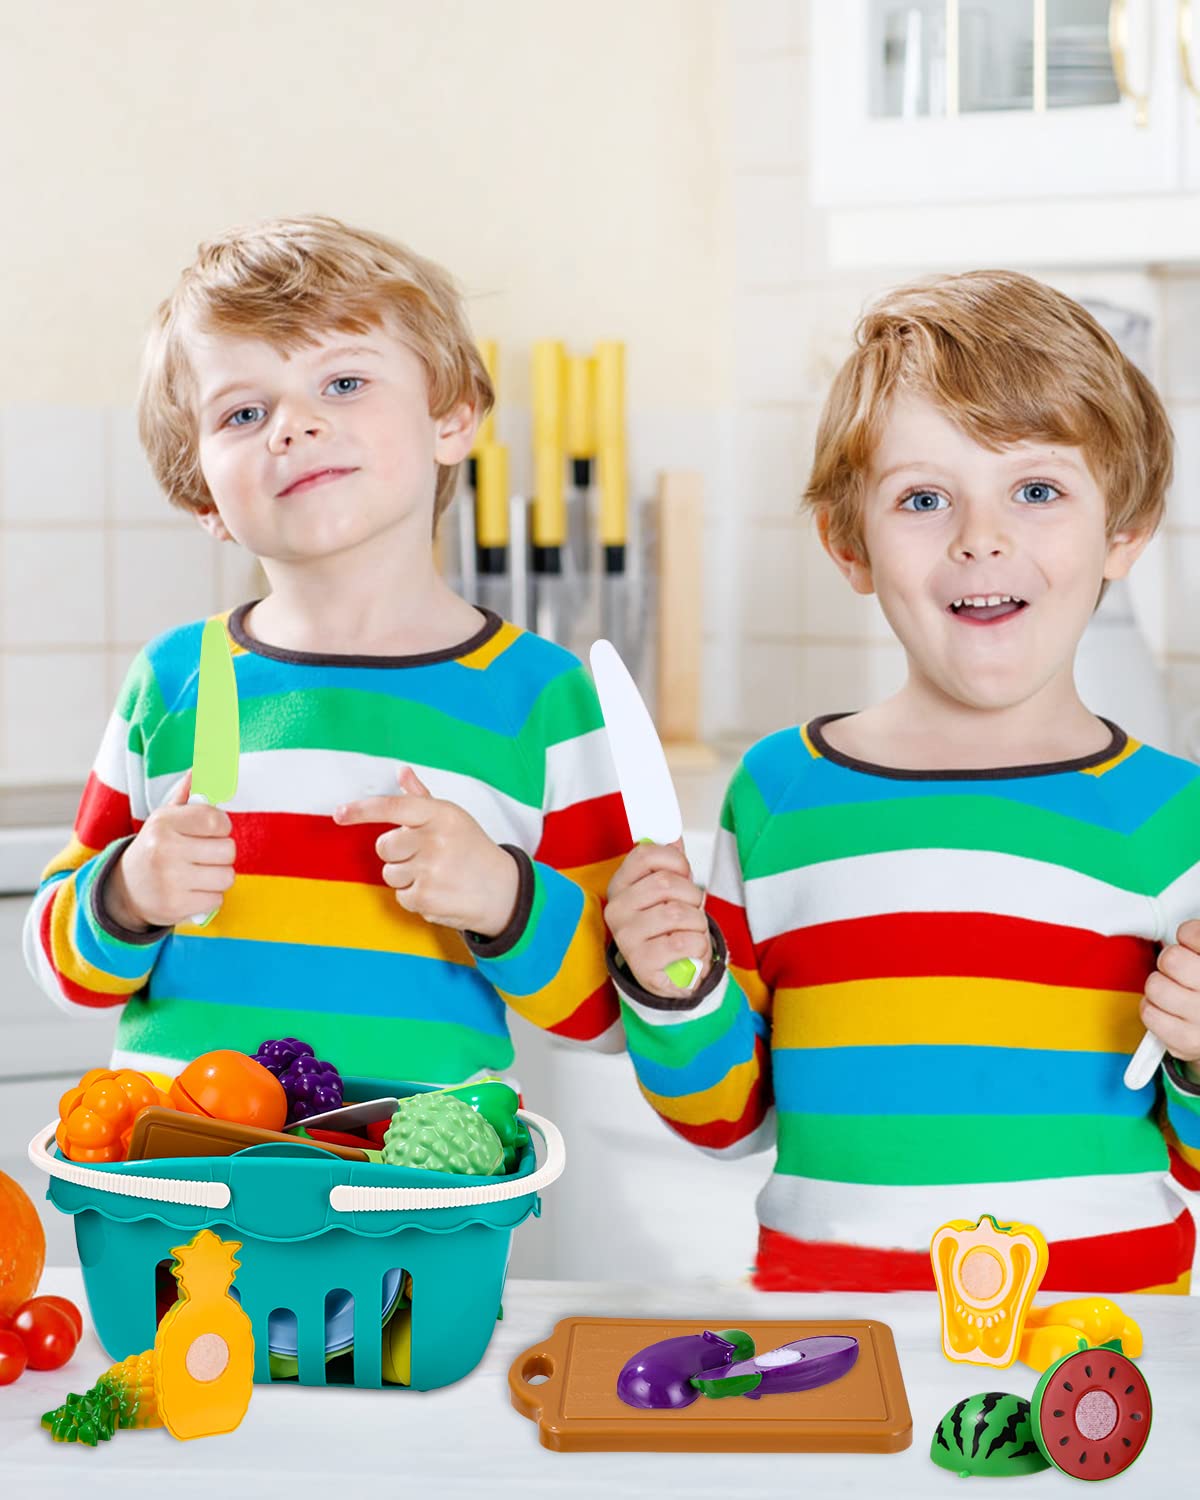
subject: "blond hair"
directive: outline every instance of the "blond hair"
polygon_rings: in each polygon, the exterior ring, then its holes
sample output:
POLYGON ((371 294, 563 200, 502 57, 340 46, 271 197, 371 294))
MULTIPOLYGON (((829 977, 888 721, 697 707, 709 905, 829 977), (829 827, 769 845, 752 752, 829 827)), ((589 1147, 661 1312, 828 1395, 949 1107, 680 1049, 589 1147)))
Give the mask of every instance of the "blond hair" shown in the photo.
POLYGON ((1163 406, 1151 384, 1082 305, 1031 277, 999 269, 939 277, 905 286, 884 296, 861 317, 855 331, 855 348, 837 373, 821 414, 804 502, 825 525, 830 546, 865 558, 861 513, 867 476, 891 397, 902 389, 928 398, 977 442, 994 449, 1023 439, 1079 447, 1105 495, 1108 536, 1124 530, 1154 530, 1161 518, 1172 471, 1172 432, 1163 406))
MULTIPOLYGON (((214 505, 200 467, 193 379, 187 356, 188 329, 264 340, 285 351, 312 344, 324 333, 334 330, 364 335, 373 326, 388 326, 412 348, 425 364, 430 416, 437 420, 467 402, 482 419, 495 401, 492 386, 468 325, 458 289, 444 269, 394 241, 323 215, 281 219, 235 230, 201 245, 169 298, 161 304, 146 343, 138 401, 138 431, 156 478, 172 504, 200 513, 214 505)), ((440 465, 435 479, 434 526, 454 494, 459 466, 440 465)))

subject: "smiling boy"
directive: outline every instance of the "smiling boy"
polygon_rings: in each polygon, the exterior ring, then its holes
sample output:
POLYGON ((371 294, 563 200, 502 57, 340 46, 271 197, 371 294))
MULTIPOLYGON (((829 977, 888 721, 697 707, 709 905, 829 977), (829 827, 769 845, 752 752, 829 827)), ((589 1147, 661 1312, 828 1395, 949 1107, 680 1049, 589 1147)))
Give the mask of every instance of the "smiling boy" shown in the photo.
POLYGON ((121 1006, 114 1063, 169 1072, 212 1047, 254 1052, 263 1039, 296 1035, 345 1073, 446 1084, 505 1069, 513 1059, 505 1006, 562 1037, 602 1045, 619 1033, 616 998, 604 970, 601 893, 630 840, 590 679, 574 656, 457 597, 435 570, 432 535, 493 394, 452 283, 443 270, 388 239, 318 217, 273 222, 207 243, 160 311, 148 345, 139 409, 140 435, 165 494, 219 540, 235 540, 260 559, 271 593, 225 616, 237 681, 241 740, 238 792, 225 809, 188 803, 202 621, 171 630, 149 643, 131 667, 80 804, 71 845, 48 867, 26 923, 26 960, 49 994, 69 1010, 121 1006), (188 915, 216 907, 217 917, 199 929, 188 915))
POLYGON ((1073 683, 1074 653, 1106 581, 1125 576, 1159 521, 1171 469, 1170 427, 1151 387, 1083 308, 1033 279, 1000 271, 944 278, 897 292, 866 314, 824 408, 807 495, 824 545, 856 592, 874 593, 907 658, 907 681, 887 701, 772 734, 745 754, 724 801, 706 910, 679 848, 638 847, 612 881, 608 911, 630 1052, 647 1099, 676 1132, 719 1157, 777 1145, 774 1169, 760 1196, 756 1285, 773 1289, 933 1289, 928 1242, 941 1222, 985 1214, 1037 1224, 1051 1245, 1046 1287, 1081 1291, 1188 1290, 1196 1230, 1169 1182, 1200 1183, 1200 959, 1200 768, 1141 743, 1087 709, 1073 683), (1170 1054, 1154 1085, 1131 1093, 1121 1075, 1146 1025, 1163 1039, 1170 1054), (690 996, 666 980, 667 962, 692 955, 706 975, 690 996))

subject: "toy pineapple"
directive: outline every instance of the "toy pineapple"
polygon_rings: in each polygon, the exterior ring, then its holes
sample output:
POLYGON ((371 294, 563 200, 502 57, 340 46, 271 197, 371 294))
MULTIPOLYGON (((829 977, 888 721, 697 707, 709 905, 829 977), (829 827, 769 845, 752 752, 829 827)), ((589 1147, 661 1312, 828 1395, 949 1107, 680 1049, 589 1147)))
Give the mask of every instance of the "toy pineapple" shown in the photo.
POLYGON ((208 1230, 201 1230, 189 1244, 171 1250, 179 1264, 172 1268, 181 1289, 181 1300, 164 1315, 155 1339, 154 1381, 159 1415, 173 1437, 187 1439, 234 1431, 245 1415, 252 1393, 254 1344, 250 1319, 228 1292, 239 1264, 235 1257, 241 1242, 224 1241, 208 1230))

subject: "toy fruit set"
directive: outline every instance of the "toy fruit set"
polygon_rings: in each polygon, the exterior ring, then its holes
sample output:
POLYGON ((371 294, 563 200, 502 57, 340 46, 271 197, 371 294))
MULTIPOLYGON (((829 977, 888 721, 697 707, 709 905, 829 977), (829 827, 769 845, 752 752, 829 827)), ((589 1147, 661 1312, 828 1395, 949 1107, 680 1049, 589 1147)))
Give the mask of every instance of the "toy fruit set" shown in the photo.
POLYGON ((67 1298, 34 1295, 44 1267, 45 1235, 34 1204, 15 1180, 0 1172, 0 1386, 12 1384, 28 1370, 38 1371, 55 1370, 66 1364, 73 1355, 82 1334, 82 1314, 67 1298))
MULTIPOLYGON (((539 1191, 560 1175, 566 1155, 553 1124, 520 1110, 516 1092, 496 1079, 443 1088, 343 1075, 299 1038, 264 1041, 253 1055, 226 1049, 205 1053, 170 1080, 127 1071, 93 1070, 61 1099, 61 1118, 31 1141, 30 1158, 50 1176, 49 1201, 72 1217, 97 1337, 116 1366, 147 1351, 174 1300, 166 1267, 176 1248, 203 1230, 241 1247, 237 1283, 231 1293, 250 1323, 254 1379, 432 1389, 463 1377, 481 1359, 498 1317, 512 1230, 540 1209, 539 1191), (529 1129, 544 1138, 546 1158, 539 1168, 529 1129)), ((94 1399, 81 1413, 82 1396, 60 1422, 97 1421, 94 1399)))
POLYGON ((930 1251, 941 1314, 943 1353, 951 1360, 1000 1368, 1011 1366, 1018 1357, 1042 1373, 1031 1400, 995 1390, 963 1399, 944 1416, 934 1433, 929 1454, 935 1463, 960 1474, 1002 1477, 1031 1473, 1053 1466, 1079 1480, 1104 1480, 1124 1471, 1137 1459, 1148 1438, 1153 1410, 1148 1386, 1132 1359, 1142 1353, 1141 1329, 1110 1300, 1097 1297, 1069 1300, 1036 1310, 1030 1305, 1049 1263, 1045 1239, 1032 1224, 1002 1224, 988 1214, 975 1221, 952 1221, 935 1231, 930 1251))
POLYGON ((672 1338, 641 1349, 625 1363, 616 1381, 617 1394, 627 1405, 644 1408, 684 1408, 702 1395, 712 1400, 741 1395, 756 1400, 766 1395, 791 1393, 829 1384, 845 1376, 858 1360, 858 1339, 843 1335, 823 1335, 796 1340, 756 1356, 753 1338, 739 1329, 714 1333, 707 1329, 698 1334, 672 1338))
POLYGON ((111 1439, 118 1429, 164 1427, 175 1437, 183 1440, 231 1432, 241 1423, 250 1402, 253 1378, 254 1347, 250 1321, 229 1293, 238 1263, 234 1256, 240 1245, 203 1230, 188 1244, 172 1250, 181 1298, 160 1321, 153 1348, 112 1365, 84 1394, 70 1393, 62 1405, 42 1417, 41 1423, 55 1441, 93 1445, 111 1439))

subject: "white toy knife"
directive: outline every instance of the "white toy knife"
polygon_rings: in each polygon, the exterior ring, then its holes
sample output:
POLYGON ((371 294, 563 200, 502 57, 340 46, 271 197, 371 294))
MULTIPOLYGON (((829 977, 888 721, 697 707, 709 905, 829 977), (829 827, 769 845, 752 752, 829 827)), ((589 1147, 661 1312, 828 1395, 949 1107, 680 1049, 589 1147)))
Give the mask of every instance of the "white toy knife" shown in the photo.
MULTIPOLYGON (((665 845, 680 839, 682 832, 681 812, 664 753, 655 726, 634 681, 611 642, 600 638, 591 647, 590 662, 631 833, 636 841, 665 845)), ((701 969, 689 958, 680 958, 667 966, 667 977, 684 991, 694 988, 701 969)))

